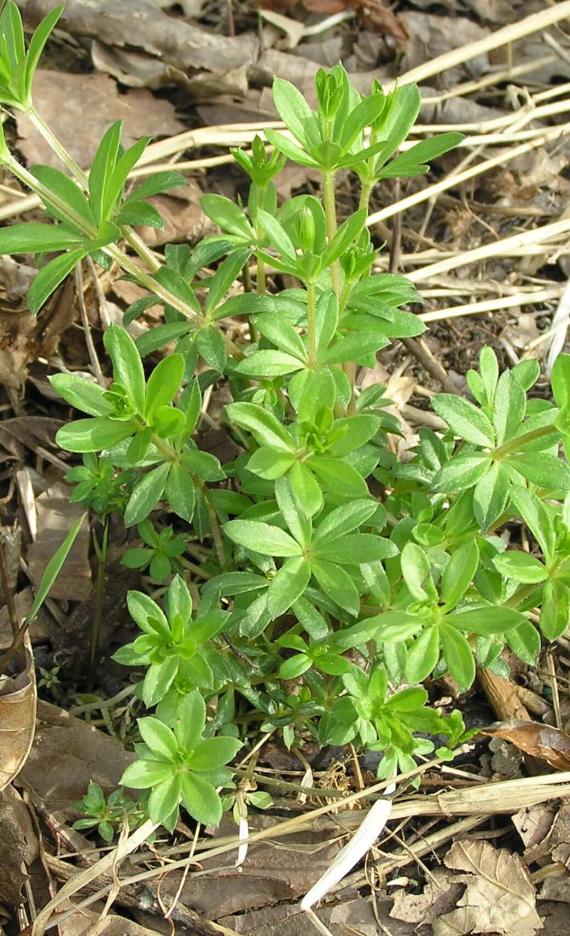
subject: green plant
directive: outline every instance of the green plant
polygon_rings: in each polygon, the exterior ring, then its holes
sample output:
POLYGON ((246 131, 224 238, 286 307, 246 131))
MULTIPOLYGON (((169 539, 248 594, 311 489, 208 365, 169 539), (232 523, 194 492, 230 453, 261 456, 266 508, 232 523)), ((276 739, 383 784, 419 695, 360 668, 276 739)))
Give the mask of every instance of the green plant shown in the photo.
MULTIPOLYGON (((130 223, 162 223, 146 198, 181 181, 175 173, 159 174, 129 193, 126 180, 146 141, 121 151, 119 124, 105 134, 88 176, 83 174, 34 111, 29 90, 37 49, 55 22, 55 12, 40 27, 26 54, 17 7, 8 1, 0 18, 0 74, 5 85, 3 103, 27 109, 69 172, 22 168, 2 144, 3 165, 40 196, 55 223, 14 225, 0 230, 0 253, 57 253, 37 274, 29 304, 37 310, 70 270, 88 254, 105 267, 112 261, 147 291, 103 337, 113 375, 106 388, 71 373, 54 374, 51 384, 65 402, 86 415, 59 429, 58 444, 84 458, 67 476, 76 486, 71 495, 105 522, 112 512, 137 529, 146 546, 129 548, 123 561, 161 581, 176 572, 165 594, 131 591, 128 610, 142 633, 114 657, 142 674, 136 693, 150 712, 138 721, 142 743, 121 782, 134 789, 151 789, 147 808, 153 820, 173 829, 181 804, 198 822, 213 823, 238 800, 230 764, 237 751, 265 732, 280 732, 287 746, 301 746, 305 738, 380 752, 379 777, 390 777, 436 749, 446 758, 465 735, 460 712, 443 713, 420 683, 449 673, 461 691, 472 686, 477 666, 504 672, 503 647, 529 662, 568 626, 570 585, 570 469, 559 447, 570 448, 570 355, 558 357, 552 379, 554 402, 529 395, 540 371, 532 360, 500 373, 493 350, 482 350, 479 370, 468 373, 469 398, 440 393, 433 406, 448 428, 441 434, 423 428, 409 460, 399 462, 390 440, 400 429, 381 385, 358 390, 357 367, 374 367, 377 352, 395 339, 420 335, 425 326, 406 306, 422 300, 404 276, 375 273, 376 248, 365 223, 370 192, 380 180, 422 174, 432 160, 460 143, 461 135, 449 133, 403 148, 420 107, 420 95, 414 84, 385 93, 376 82, 365 97, 352 88, 342 66, 316 74, 317 106, 313 112, 294 86, 277 78, 273 97, 289 134, 266 131, 271 150, 257 137, 250 153, 235 151, 235 159, 252 180, 247 207, 215 194, 203 197, 203 209, 221 231, 195 247, 168 245, 161 264, 145 250, 130 223), (231 401, 224 409, 223 428, 236 445, 237 456, 225 465, 197 444, 206 391, 223 380, 231 401), (278 206, 274 180, 289 158, 322 174, 322 199, 304 194, 278 206), (360 206, 338 225, 334 179, 341 168, 360 179, 360 206), (127 326, 158 303, 165 321, 133 341, 127 326), (509 527, 515 542, 523 528, 529 549, 507 548, 499 530, 509 527), (190 531, 197 544, 199 565, 180 559, 190 531), (280 289, 281 273, 294 278, 296 286, 280 289), (226 327, 238 318, 247 328, 226 327), (124 240, 137 259, 117 245, 124 240), (255 264, 255 293, 249 289, 255 264)), ((235 815, 244 817, 244 791, 235 815)))
POLYGON ((84 816, 74 822, 73 828, 79 831, 85 831, 96 829, 99 836, 105 843, 110 844, 115 837, 119 835, 125 825, 131 832, 145 821, 146 813, 139 803, 127 796, 120 787, 113 791, 106 797, 100 785, 91 780, 87 792, 75 806, 76 810, 84 816))

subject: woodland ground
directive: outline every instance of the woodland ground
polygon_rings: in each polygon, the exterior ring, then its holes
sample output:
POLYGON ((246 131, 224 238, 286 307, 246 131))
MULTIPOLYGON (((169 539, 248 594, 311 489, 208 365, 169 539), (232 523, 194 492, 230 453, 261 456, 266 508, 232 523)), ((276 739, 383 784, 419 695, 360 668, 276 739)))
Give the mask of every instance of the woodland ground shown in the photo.
MULTIPOLYGON (((463 147, 441 159, 429 175, 402 185, 383 183, 373 195, 371 229, 386 246, 382 266, 408 274, 425 296, 425 306, 414 309, 430 325, 419 348, 394 343, 364 380, 384 382, 404 427, 403 449, 413 446, 418 426, 442 427, 427 403, 439 389, 461 389, 482 345, 491 344, 504 366, 535 356, 543 366, 538 392, 548 394, 548 367, 565 344, 570 313, 570 170, 570 3, 494 0, 395 0, 265 0, 262 10, 244 0, 69 0, 34 87, 39 110, 81 165, 87 165, 106 126, 123 117, 128 143, 146 133, 153 136, 141 173, 172 164, 187 174, 187 188, 158 199, 167 229, 141 232, 153 250, 170 241, 195 241, 209 229, 198 200, 204 191, 239 197, 246 181, 227 152, 275 119, 270 90, 272 75, 284 76, 310 95, 315 70, 342 60, 358 87, 407 75, 420 83, 424 102, 416 136, 457 128, 467 135, 463 147), (543 25, 555 8, 559 21, 543 25)), ((24 933, 38 915, 63 936, 162 933, 305 936, 316 931, 298 903, 363 817, 367 797, 342 807, 342 799, 375 783, 369 764, 349 749, 317 750, 312 742, 297 756, 271 738, 260 750, 255 768, 259 785, 273 794, 273 808, 250 817, 250 831, 259 833, 242 867, 236 868, 236 827, 228 817, 216 833, 195 838, 183 825, 172 838, 163 834, 117 865, 118 852, 71 828, 90 779, 111 790, 131 756, 122 744, 139 712, 128 691, 128 670, 110 663, 102 667, 94 687, 85 680, 96 566, 86 526, 30 634, 39 696, 35 737, 25 766, 0 798, 0 932, 24 933)), ((325 932, 344 934, 570 934, 570 707, 570 641, 562 636, 532 669, 514 660, 509 680, 485 672, 460 704, 468 724, 484 730, 451 766, 422 768, 420 787, 398 795, 388 832, 318 911, 325 932)), ((28 263, 0 257, 0 568, 0 647, 10 645, 10 620, 25 616, 46 563, 79 514, 63 483, 68 457, 55 447, 54 433, 69 411, 55 400, 46 376, 63 367, 86 372, 99 366, 102 332, 139 295, 137 286, 89 266, 62 287, 37 319, 27 311, 26 294, 34 271, 28 263)), ((119 565, 125 533, 115 529, 105 587, 102 645, 107 656, 129 635, 124 595, 141 577, 119 565)), ((6 740, 0 774, 27 749, 36 698, 30 663, 19 684, 25 718, 20 736, 6 740)), ((7 117, 5 132, 26 165, 54 159, 26 119, 7 117)), ((0 186, 0 221, 40 216, 37 202, 7 177, 0 186)), ((309 170, 291 164, 280 179, 280 198, 314 190, 319 179, 309 170)), ((18 3, 30 25, 51 8, 51 0, 18 3)), ((354 181, 348 174, 340 187, 342 215, 356 208, 354 181)), ((227 443, 222 433, 205 423, 212 452, 227 443)), ((431 692, 446 705, 456 689, 440 681, 431 692)), ((223 400, 215 390, 208 410, 213 425, 223 400)), ((0 737, 7 702, 0 693, 0 737)))

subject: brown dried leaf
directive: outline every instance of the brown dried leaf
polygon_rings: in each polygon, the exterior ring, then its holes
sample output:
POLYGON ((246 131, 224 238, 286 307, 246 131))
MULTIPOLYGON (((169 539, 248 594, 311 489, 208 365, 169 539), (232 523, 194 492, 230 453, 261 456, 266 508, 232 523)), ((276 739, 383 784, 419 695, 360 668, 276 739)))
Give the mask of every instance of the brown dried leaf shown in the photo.
MULTIPOLYGON (((97 146, 110 123, 119 119, 124 121, 122 144, 129 146, 144 133, 153 136, 168 136, 181 132, 185 127, 175 116, 174 106, 167 101, 157 98, 145 89, 136 89, 120 96, 114 80, 107 75, 95 73, 86 75, 39 69, 34 79, 34 92, 36 100, 40 102, 41 116, 83 169, 90 165, 97 146)), ((29 163, 42 163, 59 167, 59 161, 49 146, 23 113, 18 111, 16 117, 20 141, 19 146, 29 163)))
POLYGON ((527 754, 544 761, 556 769, 564 771, 570 770, 570 735, 554 727, 530 721, 511 720, 494 725, 482 730, 483 734, 501 738, 513 744, 527 754))
POLYGON ((28 809, 20 796, 13 787, 9 786, 0 793, 0 901, 14 906, 21 903, 21 890, 28 877, 25 867, 30 865, 38 855, 38 841, 28 809))
POLYGON ((203 234, 205 219, 200 206, 200 199, 203 193, 199 186, 190 179, 185 186, 170 193, 149 199, 164 220, 164 229, 149 227, 138 227, 137 230, 148 245, 155 246, 176 241, 192 239, 203 234))
MULTIPOLYGON (((182 70, 204 69, 216 75, 224 75, 229 71, 249 66, 257 58, 259 43, 252 34, 244 34, 230 38, 193 26, 161 10, 150 0, 84 0, 67 0, 60 22, 61 27, 75 36, 88 36, 108 45, 143 50, 182 70)), ((34 4, 24 4, 24 11, 35 24, 53 8, 53 0, 34 0, 34 4)), ((97 115, 95 106, 86 110, 90 120, 97 115)), ((145 118, 142 128, 149 133, 145 118)), ((81 74, 80 79, 85 80, 86 76, 81 74)))
POLYGON ((38 704, 38 726, 29 758, 18 779, 18 784, 28 790, 35 806, 52 814, 61 811, 73 813, 73 805, 86 791, 91 779, 108 792, 116 787, 122 773, 133 759, 134 755, 126 751, 120 741, 107 735, 78 718, 53 705, 40 700, 38 704))
POLYGON ((32 649, 27 632, 24 636, 23 646, 16 659, 17 675, 0 675, 0 749, 1 753, 0 768, 0 790, 4 790, 21 771, 27 760, 34 738, 37 695, 32 649))
POLYGON ((531 936, 543 927, 536 910, 536 894, 527 870, 519 855, 504 849, 495 849, 488 841, 456 841, 443 860, 448 868, 466 873, 457 875, 456 880, 467 885, 465 892, 458 902, 457 909, 433 922, 433 936, 460 936, 473 933, 490 933, 508 936, 531 936))
MULTIPOLYGON (((414 10, 407 10, 399 15, 410 36, 403 62, 400 70, 406 71, 455 48, 465 45, 488 36, 491 31, 466 18, 459 20, 453 16, 439 16, 414 10)), ((442 80, 445 87, 452 87, 455 82, 465 79, 466 74, 472 77, 478 77, 489 68, 488 55, 482 54, 474 58, 470 58, 463 65, 446 70, 442 80)))
POLYGON ((392 918, 411 923, 428 925, 443 914, 452 910, 461 894, 462 886, 444 868, 434 868, 421 894, 411 894, 409 890, 405 888, 393 891, 394 905, 389 914, 392 918))
MULTIPOLYGON (((55 484, 37 498, 35 502, 37 517, 38 536, 28 549, 28 560, 30 575, 34 584, 39 584, 46 566, 56 550, 61 544, 75 522, 83 511, 80 506, 69 501, 69 490, 64 484, 55 484)), ((66 560, 50 592, 50 597, 78 601, 86 599, 91 591, 91 570, 88 559, 89 543, 89 527, 87 518, 82 525, 66 560)))

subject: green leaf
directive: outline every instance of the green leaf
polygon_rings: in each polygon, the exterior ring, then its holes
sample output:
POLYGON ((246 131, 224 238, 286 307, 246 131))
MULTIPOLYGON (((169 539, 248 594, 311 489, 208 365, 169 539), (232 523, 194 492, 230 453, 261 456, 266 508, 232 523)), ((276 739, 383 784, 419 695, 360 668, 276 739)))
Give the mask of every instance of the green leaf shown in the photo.
POLYGON ((481 530, 485 531, 495 523, 502 515, 506 507, 508 499, 510 486, 509 476, 505 466, 498 462, 493 462, 488 471, 478 482, 475 488, 473 498, 473 511, 481 530))
POLYGON ((188 522, 192 522, 195 506, 195 491, 194 482, 182 465, 173 463, 164 488, 164 494, 171 508, 175 514, 188 522))
POLYGON ((242 742, 232 737, 217 736, 219 737, 210 738, 203 740, 193 751, 190 760, 192 770, 203 771, 211 770, 224 765, 233 759, 238 750, 242 747, 242 742))
POLYGON ((86 453, 102 451, 110 449, 134 433, 136 429, 135 423, 115 420, 103 417, 95 417, 87 419, 80 419, 61 427, 56 434, 56 442, 64 450, 79 453, 86 453))
POLYGON ((311 144, 315 142, 314 131, 314 117, 305 99, 293 84, 286 80, 279 78, 275 78, 272 86, 273 99, 277 112, 287 127, 304 148, 309 149, 311 144))
POLYGON ((555 640, 567 631, 570 623, 570 590, 564 583, 554 580, 546 582, 543 591, 543 598, 540 622, 541 631, 548 640, 555 640))
POLYGON ((51 385, 61 398, 74 407, 93 416, 107 416, 113 412, 113 406, 105 397, 105 390, 95 382, 70 374, 55 374, 48 378, 51 385))
MULTIPOLYGON (((74 214, 80 225, 82 221, 96 229, 96 223, 92 210, 86 197, 77 184, 61 171, 50 166, 33 166, 31 172, 44 186, 57 196, 59 201, 63 201, 74 214)), ((68 219, 68 214, 64 214, 56 203, 50 201, 49 206, 52 213, 65 223, 68 219)))
POLYGON ((553 395, 557 406, 561 409, 570 405, 570 354, 561 353, 557 357, 552 370, 551 381, 553 395))
POLYGON ((32 100, 31 94, 33 78, 46 42, 58 21, 64 9, 64 5, 53 7, 41 21, 34 32, 29 42, 24 71, 23 83, 25 96, 24 103, 28 108, 31 104, 32 100))
POLYGON ((153 416, 159 407, 171 403, 178 391, 181 383, 184 371, 184 358, 182 354, 174 353, 163 359, 154 369, 147 383, 145 405, 145 415, 148 422, 152 423, 153 416))
POLYGON ((272 556, 285 557, 300 556, 302 551, 298 543, 288 534, 278 527, 256 521, 242 520, 234 520, 226 523, 223 528, 227 536, 235 543, 255 552, 272 556))
POLYGON ((250 240, 254 237, 253 231, 242 209, 236 204, 226 197, 214 194, 202 196, 200 203, 206 215, 221 228, 233 235, 250 240))
POLYGON ((212 368, 222 374, 226 365, 227 355, 225 341, 218 327, 212 324, 199 329, 196 333, 196 345, 201 356, 212 368))
POLYGON ((306 463, 329 491, 342 497, 361 498, 368 494, 368 489, 365 481, 356 469, 351 465, 340 460, 321 456, 311 456, 306 463))
POLYGON ((435 591, 431 574, 431 565, 427 556, 423 549, 413 542, 407 542, 403 549, 400 560, 402 573, 407 587, 413 597, 420 601, 426 601, 435 597, 435 591))
POLYGON ((270 377, 283 376, 301 370, 304 366, 304 361, 285 352, 274 350, 262 350, 253 352, 239 362, 235 369, 240 373, 250 376, 270 377))
POLYGON ((172 774, 172 766, 164 761, 150 760, 137 760, 129 765, 123 773, 119 782, 122 785, 135 789, 146 789, 154 787, 158 784, 169 778, 172 774))
POLYGON ((376 535, 360 533, 346 535, 331 542, 322 542, 318 544, 313 543, 313 551, 316 556, 344 565, 360 565, 390 558, 398 554, 398 547, 388 539, 376 535))
POLYGON ((358 591, 352 579, 340 566, 328 561, 320 559, 314 561, 312 565, 312 571, 320 587, 325 595, 351 615, 356 616, 360 608, 360 599, 358 591))
POLYGON ((278 671, 278 675, 280 679, 288 680, 297 678, 310 669, 312 665, 312 660, 304 652, 290 657, 281 664, 278 671))
POLYGON ((445 615, 445 621, 449 626, 453 626, 467 632, 484 636, 505 633, 512 628, 517 626, 525 620, 524 616, 519 612, 506 607, 501 607, 489 605, 479 608, 465 610, 459 613, 445 615))
POLYGON ((145 717, 137 720, 138 727, 142 738, 144 742, 151 751, 161 759, 175 763, 178 755, 178 744, 174 734, 168 726, 155 717, 145 717))
POLYGON ((287 479, 282 478, 275 482, 275 494, 277 505, 286 524, 289 530, 294 537, 302 546, 306 548, 310 542, 312 533, 310 520, 300 509, 298 504, 293 495, 287 479))
POLYGON ((33 282, 28 293, 28 302, 30 310, 34 314, 38 313, 49 297, 87 253, 83 248, 64 253, 52 260, 40 269, 33 282))
POLYGON ((318 168, 318 163, 315 159, 308 155, 291 141, 280 133, 269 128, 265 131, 265 135, 268 142, 292 161, 304 166, 318 168))
POLYGON ((426 173, 430 170, 428 163, 434 159, 454 148, 463 140, 463 134, 455 132, 449 132, 440 134, 432 138, 419 142, 393 160, 380 171, 378 178, 404 178, 426 173))
POLYGON ((283 476, 295 463, 294 455, 268 446, 262 446, 255 451, 247 463, 247 469, 262 478, 269 480, 274 480, 283 476))
MULTIPOLYGON (((292 492, 302 511, 308 516, 312 517, 321 509, 323 501, 322 491, 318 482, 308 468, 301 462, 293 462, 289 475, 289 480, 292 492)), ((275 451, 273 455, 278 455, 275 451)))
POLYGON ((501 445, 515 435, 525 415, 526 403, 526 395, 520 382, 512 372, 504 371, 499 380, 495 394, 493 412, 493 423, 495 427, 497 444, 501 445))
POLYGON ((532 483, 551 491, 561 491, 565 492, 570 490, 570 468, 566 462, 556 456, 541 452, 539 458, 534 454, 509 456, 508 464, 514 468, 526 479, 532 483))
POLYGON ((201 739, 206 722, 206 708, 205 703, 199 691, 195 689, 180 697, 176 708, 175 735, 180 746, 187 751, 194 749, 201 739))
POLYGON ((170 688, 176 676, 179 666, 179 659, 173 656, 166 659, 159 664, 151 665, 148 669, 142 685, 142 695, 144 703, 148 707, 156 705, 166 694, 170 688))
POLYGON ((529 621, 525 621, 517 627, 511 630, 507 634, 507 642, 510 648, 518 657, 529 665, 535 665, 541 648, 541 641, 539 632, 529 621))
POLYGON ((493 562, 498 571, 503 575, 516 581, 530 584, 539 583, 547 579, 548 573, 543 564, 536 558, 528 553, 517 550, 513 550, 504 553, 494 558, 493 562))
POLYGON ((440 629, 443 651, 450 673, 461 689, 465 690, 471 686, 474 681, 476 672, 474 656, 467 640, 461 632, 443 622, 440 629))
POLYGON ((484 447, 493 446, 494 442, 494 433, 493 426, 483 412, 463 398, 452 394, 439 394, 433 398, 433 407, 436 412, 449 426, 456 435, 465 440, 484 447))
POLYGON ((313 538, 313 545, 317 546, 320 543, 325 542, 329 543, 340 538, 357 529, 368 521, 376 511, 377 505, 372 499, 353 501, 332 510, 320 524, 313 538))
POLYGON ((255 317, 254 323, 259 332, 281 350, 301 361, 306 361, 307 357, 307 352, 302 339, 293 326, 283 319, 276 318, 275 313, 268 313, 255 317))
POLYGON ((119 153, 122 121, 115 121, 107 130, 101 140, 93 160, 89 174, 89 184, 90 202, 98 224, 108 219, 111 202, 109 194, 111 188, 113 175, 119 153))
POLYGON ((51 589, 65 562, 72 548, 81 527, 87 515, 84 512, 75 522, 64 539, 47 564, 44 571, 31 608, 26 617, 26 621, 30 622, 34 620, 51 589))
POLYGON ((112 360, 114 380, 123 387, 128 395, 130 401, 139 414, 143 414, 145 410, 145 376, 139 351, 134 341, 124 329, 112 324, 104 333, 104 345, 112 360))
POLYGON ((311 567, 308 561, 302 557, 288 559, 279 570, 270 583, 267 595, 267 607, 274 620, 283 614, 302 596, 305 591, 311 576, 311 567))
POLYGON ((170 463, 166 462, 149 471, 137 482, 132 491, 125 509, 124 520, 127 527, 137 524, 144 520, 151 512, 161 498, 163 494, 171 467, 170 463))
POLYGON ((339 228, 332 241, 322 255, 322 262, 323 266, 329 266, 333 263, 348 249, 355 239, 360 233, 364 225, 366 218, 366 211, 362 209, 351 215, 339 228))
POLYGON ((406 682, 423 682, 434 670, 439 659, 440 634, 436 625, 428 628, 416 639, 408 650, 406 661, 406 682))
POLYGON ((556 543, 553 521, 550 513, 539 497, 525 488, 516 487, 511 490, 511 501, 540 546, 548 564, 552 561, 556 543))
POLYGON ((435 475, 432 482, 432 486, 435 491, 451 492, 467 490, 475 485, 489 470, 491 462, 488 456, 484 455, 461 454, 455 456, 440 469, 435 475))
POLYGON ((172 817, 177 815, 177 808, 180 802, 182 781, 180 774, 174 772, 171 777, 156 786, 152 791, 149 798, 147 807, 149 816, 153 822, 164 824, 168 826, 172 825, 172 817))
POLYGON ((248 403, 233 403, 225 407, 230 422, 240 428, 248 430, 260 445, 268 445, 282 450, 293 451, 294 447, 292 440, 286 430, 274 415, 256 404, 248 403))
POLYGON ((182 801, 185 809, 194 819, 206 825, 217 826, 222 818, 223 809, 221 798, 211 783, 198 775, 185 772, 182 776, 182 801))
POLYGON ((463 597, 474 577, 479 564, 479 548, 475 539, 470 542, 466 542, 455 551, 449 559, 442 578, 441 591, 441 597, 449 609, 454 608, 463 597))

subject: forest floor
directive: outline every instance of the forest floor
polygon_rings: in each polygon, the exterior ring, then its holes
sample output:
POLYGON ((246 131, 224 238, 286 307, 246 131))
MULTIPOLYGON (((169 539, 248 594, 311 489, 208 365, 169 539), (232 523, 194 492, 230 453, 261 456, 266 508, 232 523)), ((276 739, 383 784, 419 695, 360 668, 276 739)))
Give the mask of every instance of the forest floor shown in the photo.
MULTIPOLYGON (((416 139, 444 129, 462 131, 466 140, 426 177, 379 186, 373 196, 370 230, 387 245, 381 264, 409 275, 426 299, 418 313, 428 325, 419 357, 398 343, 379 354, 375 379, 383 382, 404 427, 403 445, 410 447, 420 426, 442 427, 427 405, 445 381, 461 390, 482 346, 490 343, 505 367, 533 356, 542 364, 538 392, 547 395, 549 367, 566 342, 570 313, 570 4, 535 0, 395 0, 265 0, 262 10, 243 0, 69 0, 34 85, 39 111, 82 166, 87 166, 105 128, 118 117, 125 121, 126 142, 152 135, 141 173, 174 165, 187 175, 187 187, 158 199, 166 230, 141 232, 154 251, 175 240, 194 242, 209 229, 198 200, 204 192, 243 196, 245 179, 228 152, 276 119, 270 87, 274 74, 289 79, 310 97, 316 68, 341 61, 362 91, 375 78, 388 85, 399 76, 418 81, 424 98, 416 139)), ((228 816, 217 831, 197 837, 183 825, 136 850, 125 835, 112 847, 71 828, 90 780, 110 791, 132 756, 122 744, 138 713, 121 667, 105 665, 94 688, 85 682, 95 569, 91 535, 85 526, 30 633, 37 684, 28 669, 19 688, 32 721, 38 691, 36 731, 26 764, 0 797, 0 933, 57 931, 62 936, 165 933, 303 936, 315 933, 405 936, 492 933, 520 936, 570 934, 570 640, 562 637, 542 653, 536 668, 512 660, 509 680, 486 671, 460 703, 469 727, 485 729, 451 765, 427 764, 418 769, 419 787, 398 792, 388 828, 369 853, 318 909, 318 920, 302 912, 299 900, 327 868, 382 788, 352 750, 289 752, 273 738, 263 746, 255 769, 274 799, 270 810, 249 816, 250 847, 245 861, 236 868, 237 828, 228 816)), ((69 464, 53 439, 64 415, 46 378, 54 369, 90 370, 87 329, 99 349, 105 324, 118 321, 140 291, 116 274, 85 269, 81 280, 71 277, 36 319, 27 309, 26 296, 34 271, 28 264, 0 256, 0 427, 1 529, 0 648, 10 645, 10 616, 25 617, 47 561, 79 515, 62 480, 69 464)), ((113 560, 105 582, 103 650, 112 653, 125 622, 125 593, 138 577, 113 560)), ((55 159, 22 114, 5 122, 6 135, 26 165, 55 159)), ((6 176, 0 185, 0 221, 39 217, 38 203, 6 176)), ((279 180, 279 198, 316 190, 318 178, 310 169, 290 165, 279 180)), ((51 0, 19 3, 31 25, 51 8, 51 0)), ((353 178, 341 180, 341 214, 356 208, 353 178)), ((12 753, 1 751, 0 780, 12 753)), ((117 530, 113 556, 124 548, 117 530)))

